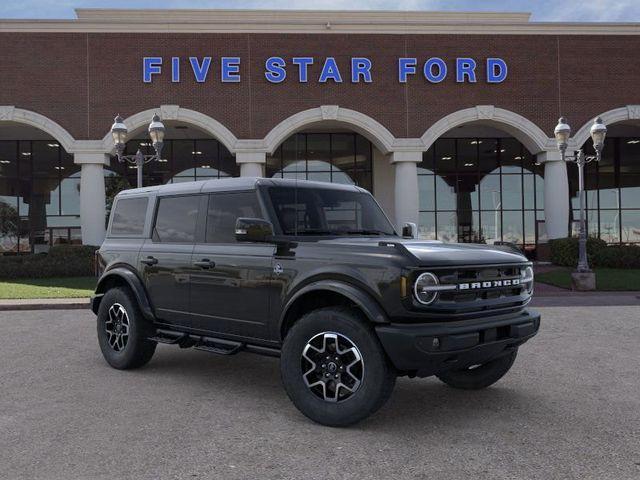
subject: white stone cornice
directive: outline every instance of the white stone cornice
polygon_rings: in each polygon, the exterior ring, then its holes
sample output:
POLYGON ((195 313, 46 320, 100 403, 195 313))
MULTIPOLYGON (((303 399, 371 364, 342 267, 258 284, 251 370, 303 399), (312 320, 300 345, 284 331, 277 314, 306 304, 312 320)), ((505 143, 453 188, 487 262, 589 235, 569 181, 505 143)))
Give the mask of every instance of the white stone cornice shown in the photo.
POLYGON ((256 33, 371 34, 391 34, 395 35, 422 34, 467 35, 471 34, 504 35, 640 35, 639 23, 625 23, 529 22, 530 13, 397 11, 275 10, 171 9, 77 9, 77 19, 46 19, 40 20, 8 19, 0 21, 0 31, 13 32, 103 32, 196 33, 225 33, 229 32, 256 33))

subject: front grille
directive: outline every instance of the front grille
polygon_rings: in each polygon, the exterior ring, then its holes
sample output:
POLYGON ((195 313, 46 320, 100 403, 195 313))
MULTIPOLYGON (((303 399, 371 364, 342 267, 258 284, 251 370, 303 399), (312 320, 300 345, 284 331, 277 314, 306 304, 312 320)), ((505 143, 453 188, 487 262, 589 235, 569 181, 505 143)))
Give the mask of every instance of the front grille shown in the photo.
POLYGON ((441 290, 431 310, 461 316, 468 316, 476 314, 480 316, 492 314, 498 311, 513 311, 518 310, 525 306, 530 300, 530 295, 525 285, 502 285, 508 280, 521 278, 522 271, 526 264, 478 267, 466 267, 446 269, 429 269, 437 276, 441 286, 451 286, 452 290, 441 290))

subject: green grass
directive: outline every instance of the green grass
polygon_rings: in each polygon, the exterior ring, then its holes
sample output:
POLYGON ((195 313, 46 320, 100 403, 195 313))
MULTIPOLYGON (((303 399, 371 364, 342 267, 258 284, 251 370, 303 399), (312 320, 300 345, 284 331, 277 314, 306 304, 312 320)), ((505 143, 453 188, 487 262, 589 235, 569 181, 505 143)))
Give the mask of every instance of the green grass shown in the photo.
POLYGON ((70 277, 66 278, 21 279, 11 280, 0 280, 0 299, 25 299, 48 298, 75 298, 88 297, 93 294, 97 279, 94 277, 70 277))
MULTIPOLYGON (((596 284, 597 290, 604 291, 640 291, 640 269, 619 269, 598 268, 594 269, 596 275, 596 284)), ((553 285, 563 288, 571 289, 571 272, 575 269, 569 268, 558 268, 557 270, 536 274, 535 278, 537 282, 553 285)))

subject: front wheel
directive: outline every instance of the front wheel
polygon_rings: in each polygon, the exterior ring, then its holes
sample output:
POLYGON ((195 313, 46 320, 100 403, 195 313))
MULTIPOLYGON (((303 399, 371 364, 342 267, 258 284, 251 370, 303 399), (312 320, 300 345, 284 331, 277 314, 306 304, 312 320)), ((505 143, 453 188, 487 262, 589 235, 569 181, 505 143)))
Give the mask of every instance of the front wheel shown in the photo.
POLYGON ((437 377, 446 384, 454 388, 469 390, 476 390, 485 388, 495 383, 503 377, 511 368, 517 356, 517 349, 512 352, 480 365, 474 365, 464 369, 458 370, 452 370, 438 374, 437 377))
POLYGON ((329 307, 310 312, 298 321, 288 333, 283 343, 281 359, 281 375, 286 392, 296 407, 307 417, 320 424, 339 427, 356 423, 377 411, 388 399, 395 384, 396 374, 372 328, 357 310, 341 307, 329 307))

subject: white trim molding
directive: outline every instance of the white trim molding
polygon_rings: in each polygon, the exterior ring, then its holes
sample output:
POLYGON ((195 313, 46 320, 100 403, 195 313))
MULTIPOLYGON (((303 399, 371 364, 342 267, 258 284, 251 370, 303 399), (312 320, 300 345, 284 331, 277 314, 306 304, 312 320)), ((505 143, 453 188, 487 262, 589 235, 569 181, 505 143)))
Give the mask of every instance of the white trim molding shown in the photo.
POLYGON ((51 135, 67 152, 72 153, 75 140, 69 132, 57 123, 49 118, 38 113, 13 106, 0 106, 0 122, 6 121, 19 123, 31 126, 39 129, 51 135))
POLYGON ((248 33, 361 34, 390 34, 399 35, 422 34, 467 35, 473 34, 503 35, 640 35, 639 24, 630 22, 623 23, 599 22, 584 23, 574 22, 530 22, 530 13, 510 12, 443 12, 423 11, 289 10, 161 9, 76 9, 77 19, 0 19, 0 31, 9 32, 123 32, 176 33, 183 32, 192 34, 237 32, 248 33))
POLYGON ((273 153, 281 143, 293 134, 309 126, 320 123, 333 124, 345 126, 369 139, 382 153, 386 154, 392 152, 396 140, 389 130, 377 121, 365 114, 335 105, 324 105, 319 107, 301 111, 285 119, 275 126, 263 139, 263 146, 267 153, 273 153))
POLYGON ((531 153, 535 154, 542 151, 551 149, 555 147, 555 141, 547 136, 542 129, 526 118, 514 112, 489 105, 481 105, 456 111, 435 122, 421 137, 426 150, 440 137, 453 128, 472 122, 494 126, 508 133, 520 141, 531 153))
POLYGON ((572 138, 568 149, 579 150, 590 137, 590 129, 593 123, 594 119, 598 116, 602 119, 604 124, 608 126, 617 123, 630 120, 640 120, 640 105, 629 105, 614 109, 604 112, 591 119, 582 126, 575 134, 572 138))
MULTIPOLYGON (((194 126, 210 134, 224 145, 231 153, 235 154, 237 139, 235 135, 226 127, 223 124, 211 117, 202 113, 175 105, 162 105, 157 108, 154 108, 139 112, 125 119, 124 122, 130 132, 148 125, 153 115, 158 113, 163 121, 177 121, 194 126)), ((107 132, 102 141, 102 147, 105 153, 111 154, 115 153, 115 149, 112 138, 111 133, 107 132)))

